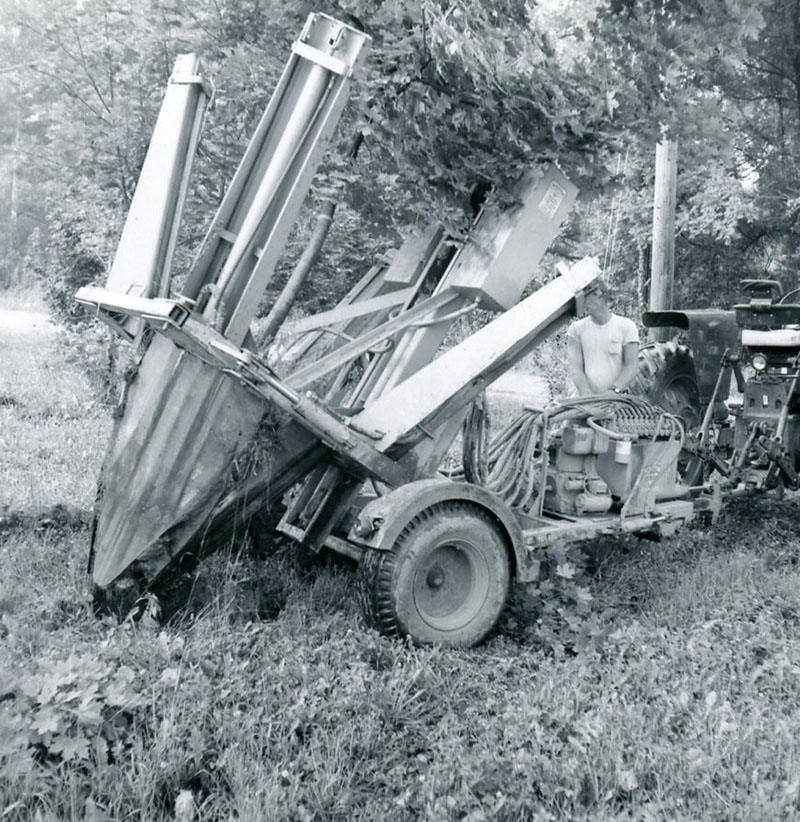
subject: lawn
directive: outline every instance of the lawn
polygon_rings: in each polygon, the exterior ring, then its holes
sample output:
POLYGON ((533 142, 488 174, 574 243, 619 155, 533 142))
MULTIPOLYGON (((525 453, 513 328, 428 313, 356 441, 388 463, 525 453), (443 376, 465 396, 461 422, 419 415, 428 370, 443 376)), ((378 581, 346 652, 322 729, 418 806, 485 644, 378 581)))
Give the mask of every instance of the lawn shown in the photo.
MULTIPOLYGON (((627 540, 592 544, 592 640, 578 653, 565 624, 573 614, 520 588, 490 641, 471 651, 412 647, 365 630, 358 614, 353 567, 333 557, 311 562, 285 544, 261 559, 235 547, 205 563, 190 606, 166 625, 152 611, 136 624, 93 617, 85 568, 89 535, 77 517, 63 522, 43 514, 57 504, 90 509, 110 421, 110 410, 96 400, 64 336, 48 326, 26 331, 9 322, 0 327, 0 504, 0 667, 0 820, 109 820, 454 820, 788 820, 800 818, 800 587, 798 498, 742 500, 730 506, 716 526, 696 527, 660 544, 627 540)), ((42 310, 16 296, 13 309, 42 310)))

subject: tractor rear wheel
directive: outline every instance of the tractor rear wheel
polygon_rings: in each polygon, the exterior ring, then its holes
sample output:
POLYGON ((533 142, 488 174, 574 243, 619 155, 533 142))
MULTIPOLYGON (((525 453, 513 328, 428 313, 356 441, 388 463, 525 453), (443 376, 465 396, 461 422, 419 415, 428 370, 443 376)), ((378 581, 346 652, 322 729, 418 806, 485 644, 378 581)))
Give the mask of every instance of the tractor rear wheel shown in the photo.
POLYGON ((508 548, 504 537, 488 514, 467 503, 454 501, 440 504, 423 511, 408 523, 389 551, 368 550, 361 561, 360 576, 362 610, 369 625, 390 636, 408 637, 418 644, 440 644, 469 647, 481 641, 494 626, 506 603, 511 573, 508 548))
MULTIPOLYGON (((631 393, 641 396, 658 406, 682 419, 687 434, 698 430, 702 422, 702 409, 694 362, 690 349, 673 341, 643 345, 639 351, 639 369, 637 377, 630 386, 631 393)), ((702 481, 703 461, 686 451, 679 456, 678 471, 683 482, 688 485, 694 485, 702 481)))

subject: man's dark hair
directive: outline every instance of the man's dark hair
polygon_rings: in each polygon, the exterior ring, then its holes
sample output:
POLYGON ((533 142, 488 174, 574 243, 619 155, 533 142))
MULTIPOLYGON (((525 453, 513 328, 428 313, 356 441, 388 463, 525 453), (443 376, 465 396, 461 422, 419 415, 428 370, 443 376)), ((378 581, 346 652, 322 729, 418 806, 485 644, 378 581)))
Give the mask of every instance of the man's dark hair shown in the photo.
POLYGON ((608 300, 613 299, 614 294, 613 290, 608 282, 600 279, 598 279, 590 286, 586 293, 589 294, 596 294, 608 300))

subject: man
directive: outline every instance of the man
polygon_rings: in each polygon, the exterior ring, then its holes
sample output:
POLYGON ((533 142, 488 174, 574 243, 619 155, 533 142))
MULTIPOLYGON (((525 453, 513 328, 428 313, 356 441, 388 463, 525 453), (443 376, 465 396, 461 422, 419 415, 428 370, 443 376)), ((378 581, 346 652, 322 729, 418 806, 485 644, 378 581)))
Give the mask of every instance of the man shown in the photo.
POLYGON ((567 332, 567 359, 569 371, 579 396, 596 394, 609 391, 624 392, 637 375, 639 334, 635 324, 630 319, 613 313, 609 305, 611 296, 608 285, 598 280, 585 296, 586 316, 572 323, 567 332))

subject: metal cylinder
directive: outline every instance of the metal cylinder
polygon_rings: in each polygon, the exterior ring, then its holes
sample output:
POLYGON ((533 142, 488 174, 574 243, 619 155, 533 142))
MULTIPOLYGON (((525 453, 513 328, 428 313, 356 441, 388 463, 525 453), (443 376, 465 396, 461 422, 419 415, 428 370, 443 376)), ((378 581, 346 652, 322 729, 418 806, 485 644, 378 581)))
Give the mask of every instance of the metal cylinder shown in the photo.
POLYGON ((612 498, 610 494, 598 495, 584 493, 577 495, 575 501, 575 506, 576 512, 580 515, 587 513, 603 513, 610 509, 612 502, 612 498))

